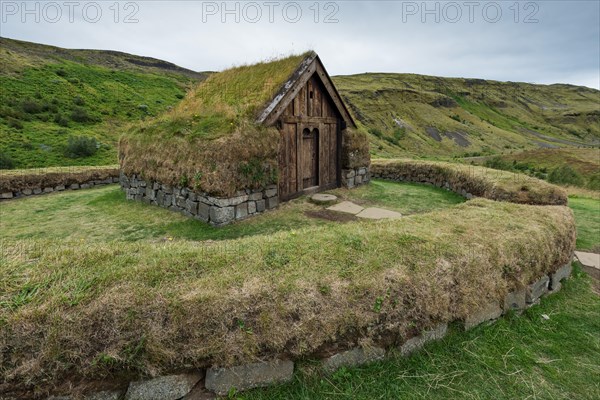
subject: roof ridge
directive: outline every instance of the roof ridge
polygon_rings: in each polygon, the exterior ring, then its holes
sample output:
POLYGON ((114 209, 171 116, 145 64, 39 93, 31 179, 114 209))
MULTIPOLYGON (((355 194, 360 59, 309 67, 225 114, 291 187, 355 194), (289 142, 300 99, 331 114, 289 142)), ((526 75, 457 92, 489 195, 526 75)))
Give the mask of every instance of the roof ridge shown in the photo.
POLYGON ((283 98, 294 85, 297 80, 305 73, 315 59, 318 58, 318 54, 313 50, 311 50, 306 53, 306 57, 300 62, 298 66, 286 80, 281 87, 275 94, 272 99, 267 102, 260 113, 258 118, 256 119, 256 123, 263 123, 283 98))

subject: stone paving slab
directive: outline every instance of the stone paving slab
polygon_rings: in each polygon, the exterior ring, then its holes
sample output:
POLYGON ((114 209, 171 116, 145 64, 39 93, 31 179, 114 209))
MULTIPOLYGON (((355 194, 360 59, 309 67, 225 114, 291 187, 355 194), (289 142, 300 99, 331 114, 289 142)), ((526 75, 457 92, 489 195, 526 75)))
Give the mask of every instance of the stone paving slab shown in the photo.
POLYGON ((343 367, 352 367, 361 365, 383 359, 385 356, 385 351, 383 348, 373 347, 368 348, 357 348, 341 353, 332 356, 324 360, 323 367, 325 371, 331 373, 343 367))
POLYGON ((286 382, 292 379, 293 375, 294 365, 292 361, 275 360, 270 362, 262 362, 243 365, 226 368, 209 368, 206 375, 205 385, 207 389, 223 396, 228 394, 232 388, 242 391, 256 387, 261 387, 270 385, 276 383, 286 382))
POLYGON ((347 213, 355 215, 359 213, 364 210, 364 208, 356 204, 349 201, 344 201, 329 207, 326 209, 328 210, 347 213))
POLYGON ((176 400, 181 398, 191 391, 202 378, 202 374, 198 372, 188 374, 164 376, 145 381, 131 382, 125 396, 125 400, 176 400))
POLYGON ((585 266, 595 268, 600 270, 600 254, 576 251, 575 254, 578 260, 585 266))
POLYGON ((355 215, 360 218, 373 219, 398 219, 402 217, 400 213, 393 211, 375 207, 369 207, 355 215))

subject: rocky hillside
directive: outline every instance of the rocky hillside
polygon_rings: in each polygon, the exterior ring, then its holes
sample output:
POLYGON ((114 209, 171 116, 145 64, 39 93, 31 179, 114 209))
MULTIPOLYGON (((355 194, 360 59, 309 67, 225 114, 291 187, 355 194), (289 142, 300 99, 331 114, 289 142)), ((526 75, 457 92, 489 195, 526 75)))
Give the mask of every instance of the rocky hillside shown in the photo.
POLYGON ((24 168, 54 166, 115 164, 117 151, 116 145, 119 134, 126 124, 156 115, 175 105, 184 95, 187 89, 207 74, 194 72, 164 61, 111 51, 83 50, 71 50, 8 39, 0 37, 0 168, 24 168))
POLYGON ((351 76, 338 76, 333 79, 356 119, 371 133, 372 153, 379 156, 394 156, 400 154, 443 157, 488 155, 539 148, 576 147, 596 146, 600 144, 600 91, 588 88, 562 84, 548 85, 455 78, 445 78, 408 74, 371 73, 351 76))

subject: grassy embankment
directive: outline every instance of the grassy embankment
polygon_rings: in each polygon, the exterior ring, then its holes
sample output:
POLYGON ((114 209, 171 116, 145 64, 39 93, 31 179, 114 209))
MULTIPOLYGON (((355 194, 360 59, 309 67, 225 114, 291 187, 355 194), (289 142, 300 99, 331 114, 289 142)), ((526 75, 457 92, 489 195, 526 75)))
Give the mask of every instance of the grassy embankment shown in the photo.
POLYGON ((500 399, 504 400, 523 399, 596 399, 600 397, 600 384, 597 378, 600 373, 600 296, 591 290, 590 278, 576 266, 572 279, 563 284, 562 292, 542 300, 542 305, 533 307, 520 316, 512 315, 501 319, 492 326, 482 326, 466 333, 454 328, 443 340, 428 345, 421 351, 408 358, 404 358, 397 354, 384 361, 362 367, 342 369, 330 376, 323 376, 315 364, 308 362, 298 369, 293 382, 283 386, 240 394, 237 398, 247 400, 270 399, 385 399, 500 399))
MULTIPOLYGON (((156 372, 209 362, 226 364, 243 362, 284 350, 295 356, 311 353, 332 339, 352 342, 358 338, 348 332, 365 332, 364 340, 377 340, 377 335, 365 327, 378 325, 382 320, 397 321, 398 333, 405 338, 435 321, 461 318, 478 306, 482 291, 491 296, 499 296, 518 282, 525 283, 552 266, 565 262, 562 255, 572 247, 571 217, 564 207, 526 206, 481 199, 404 218, 400 221, 329 223, 324 226, 284 229, 274 233, 271 227, 262 230, 269 235, 256 235, 217 243, 170 240, 105 241, 120 228, 84 226, 86 219, 97 221, 111 209, 118 210, 118 197, 112 207, 103 208, 108 199, 94 199, 81 208, 84 195, 116 196, 114 187, 12 201, 6 205, 40 210, 37 222, 45 228, 81 223, 80 228, 95 231, 98 237, 79 238, 59 228, 52 239, 32 229, 22 235, 39 238, 3 238, 2 341, 12 355, 3 362, 4 373, 17 383, 26 377, 32 383, 49 374, 56 377, 73 372, 89 377, 156 372), (61 216, 59 207, 71 208, 69 221, 44 220, 43 214, 54 208, 55 217, 61 216), (440 296, 440 288, 456 281, 460 298, 440 296), (34 353, 37 361, 33 363, 28 357, 34 353), (299 318, 304 324, 292 323, 299 318)), ((141 213, 146 209, 163 216, 162 224, 174 215, 141 204, 123 203, 141 213)), ((441 192, 443 199, 455 202, 454 195, 428 187, 429 194, 441 192)), ((265 215, 273 225, 285 208, 265 215)), ((261 224, 259 217, 233 226, 240 230, 246 224, 261 224)), ((147 236, 163 236, 163 227, 147 236)), ((411 197, 419 203, 426 193, 411 197)), ((397 190, 402 184, 384 184, 397 190)), ((409 190, 418 190, 418 185, 408 185, 409 190)), ((123 238, 122 232, 112 238, 123 238)))

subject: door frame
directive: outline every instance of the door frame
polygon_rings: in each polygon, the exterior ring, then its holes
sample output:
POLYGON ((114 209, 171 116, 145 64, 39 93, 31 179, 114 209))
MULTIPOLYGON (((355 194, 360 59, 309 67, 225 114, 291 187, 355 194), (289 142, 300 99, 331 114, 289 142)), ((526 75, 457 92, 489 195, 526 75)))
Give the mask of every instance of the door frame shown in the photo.
POLYGON ((279 195, 280 201, 285 201, 316 192, 338 188, 341 184, 342 135, 341 126, 339 118, 325 117, 296 117, 286 116, 281 119, 281 127, 284 124, 296 124, 296 133, 295 137, 296 145, 296 192, 285 195, 279 195), (311 130, 317 128, 319 133, 318 148, 319 153, 317 167, 317 175, 318 185, 304 189, 302 165, 303 166, 302 148, 303 144, 303 131, 306 127, 311 130), (333 134, 336 134, 336 150, 335 154, 336 160, 336 181, 323 185, 320 177, 322 158, 320 153, 325 139, 324 130, 325 123, 332 123, 335 122, 336 130, 333 134))

